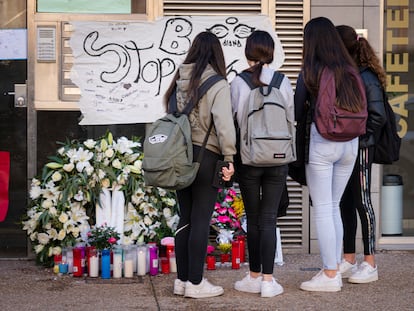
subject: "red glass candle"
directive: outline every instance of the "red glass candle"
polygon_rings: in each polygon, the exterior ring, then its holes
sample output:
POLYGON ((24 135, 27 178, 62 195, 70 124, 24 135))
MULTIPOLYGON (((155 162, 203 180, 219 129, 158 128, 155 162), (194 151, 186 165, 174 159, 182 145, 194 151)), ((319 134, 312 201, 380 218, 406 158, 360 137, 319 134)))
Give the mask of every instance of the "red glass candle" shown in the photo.
POLYGON ((226 253, 227 254, 221 254, 220 256, 221 260, 221 264, 223 264, 227 262, 229 262, 230 255, 226 253))
POLYGON ((59 274, 59 266, 62 262, 62 254, 57 254, 59 255, 54 255, 54 263, 53 272, 57 274, 58 272, 59 274))
POLYGON ((207 270, 215 270, 216 266, 215 268, 216 261, 215 256, 211 255, 209 255, 206 257, 207 265, 207 270))
POLYGON ((245 261, 245 235, 239 235, 237 238, 237 239, 239 242, 240 262, 240 263, 244 263, 245 261))
POLYGON ((240 245, 239 241, 233 241, 232 244, 232 269, 239 269, 240 267, 240 245))
POLYGON ((80 277, 83 275, 82 254, 82 249, 79 247, 75 247, 73 250, 73 276, 76 277, 80 277))
POLYGON ((159 260, 161 260, 161 272, 164 274, 169 274, 170 272, 170 265, 169 258, 165 257, 163 257, 159 260))

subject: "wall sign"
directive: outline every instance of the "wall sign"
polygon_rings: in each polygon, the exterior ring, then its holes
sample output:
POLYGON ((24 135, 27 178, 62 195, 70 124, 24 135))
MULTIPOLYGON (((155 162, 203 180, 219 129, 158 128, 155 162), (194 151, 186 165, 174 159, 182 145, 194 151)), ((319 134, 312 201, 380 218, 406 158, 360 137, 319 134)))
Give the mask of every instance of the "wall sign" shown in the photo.
POLYGON ((226 17, 189 16, 165 17, 153 22, 72 22, 74 29, 70 42, 74 58, 74 63, 71 73, 71 80, 81 89, 81 97, 79 104, 83 117, 80 124, 85 125, 141 123, 151 122, 164 115, 163 97, 179 64, 183 61, 194 37, 200 32, 208 30, 216 34, 221 41, 225 56, 229 82, 239 72, 248 67, 244 54, 245 40, 254 29, 267 30, 275 39, 275 54, 272 66, 276 69, 283 64, 284 54, 270 19, 265 16, 256 15, 254 16, 226 17))

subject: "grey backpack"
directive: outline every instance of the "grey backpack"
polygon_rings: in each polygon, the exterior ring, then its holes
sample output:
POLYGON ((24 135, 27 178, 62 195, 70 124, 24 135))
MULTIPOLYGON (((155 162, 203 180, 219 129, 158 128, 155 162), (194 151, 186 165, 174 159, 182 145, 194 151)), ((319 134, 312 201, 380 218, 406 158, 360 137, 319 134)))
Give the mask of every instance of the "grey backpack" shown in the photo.
POLYGON ((193 148, 191 134, 191 128, 188 115, 201 97, 206 93, 208 89, 216 83, 224 78, 218 75, 214 75, 207 79, 200 87, 198 91, 198 100, 187 103, 181 114, 177 109, 176 96, 175 90, 169 100, 169 104, 170 110, 168 114, 157 120, 147 128, 143 147, 144 155, 142 165, 144 182, 148 186, 154 186, 172 190, 179 190, 191 185, 197 174, 203 154, 213 123, 210 124, 210 127, 205 137, 202 148, 196 162, 193 162, 193 148))
POLYGON ((251 90, 249 95, 248 104, 238 113, 242 113, 241 118, 241 124, 238 124, 240 138, 240 154, 242 163, 246 165, 257 166, 275 166, 288 164, 296 160, 296 147, 295 143, 296 135, 296 131, 294 117, 294 107, 293 103, 287 103, 279 89, 284 77, 281 73, 275 72, 271 82, 268 86, 253 86, 251 73, 244 71, 238 75, 249 85, 251 90))

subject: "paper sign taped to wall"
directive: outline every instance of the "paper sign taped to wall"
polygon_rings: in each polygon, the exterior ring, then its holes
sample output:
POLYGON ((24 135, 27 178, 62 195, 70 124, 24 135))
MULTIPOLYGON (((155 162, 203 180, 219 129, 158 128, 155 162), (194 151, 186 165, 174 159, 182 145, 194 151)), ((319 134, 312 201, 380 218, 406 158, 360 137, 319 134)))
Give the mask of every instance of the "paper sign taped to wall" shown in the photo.
POLYGON ((192 17, 188 16, 164 17, 154 22, 72 22, 74 29, 70 42, 74 58, 74 62, 71 73, 71 80, 81 89, 81 97, 79 104, 83 117, 81 125, 145 123, 152 122, 164 115, 163 97, 179 65, 184 59, 195 36, 200 32, 208 30, 216 34, 220 40, 223 48, 229 81, 233 79, 237 73, 249 67, 244 55, 245 40, 253 30, 264 30, 269 32, 275 40, 275 49, 274 62, 270 65, 277 70, 284 62, 283 50, 268 16, 256 15, 255 16, 221 17, 200 16, 192 17))

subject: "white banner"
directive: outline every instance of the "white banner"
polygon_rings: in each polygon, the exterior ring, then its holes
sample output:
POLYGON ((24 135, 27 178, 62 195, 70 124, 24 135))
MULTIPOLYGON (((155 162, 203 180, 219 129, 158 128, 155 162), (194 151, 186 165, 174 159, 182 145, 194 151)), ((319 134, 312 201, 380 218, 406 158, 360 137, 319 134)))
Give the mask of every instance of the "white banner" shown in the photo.
POLYGON ((165 17, 153 22, 86 22, 82 21, 72 22, 74 29, 70 42, 74 58, 74 63, 71 73, 71 80, 81 89, 81 98, 79 104, 83 117, 80 124, 87 125, 142 123, 152 122, 164 115, 163 96, 171 81, 178 66, 184 59, 194 37, 200 32, 208 30, 216 34, 222 43, 227 68, 228 80, 231 81, 237 73, 248 67, 244 54, 245 40, 253 30, 266 30, 273 36, 275 41, 275 55, 272 67, 278 69, 284 62, 284 52, 268 16, 256 15, 254 16, 222 17, 196 16, 165 17))

